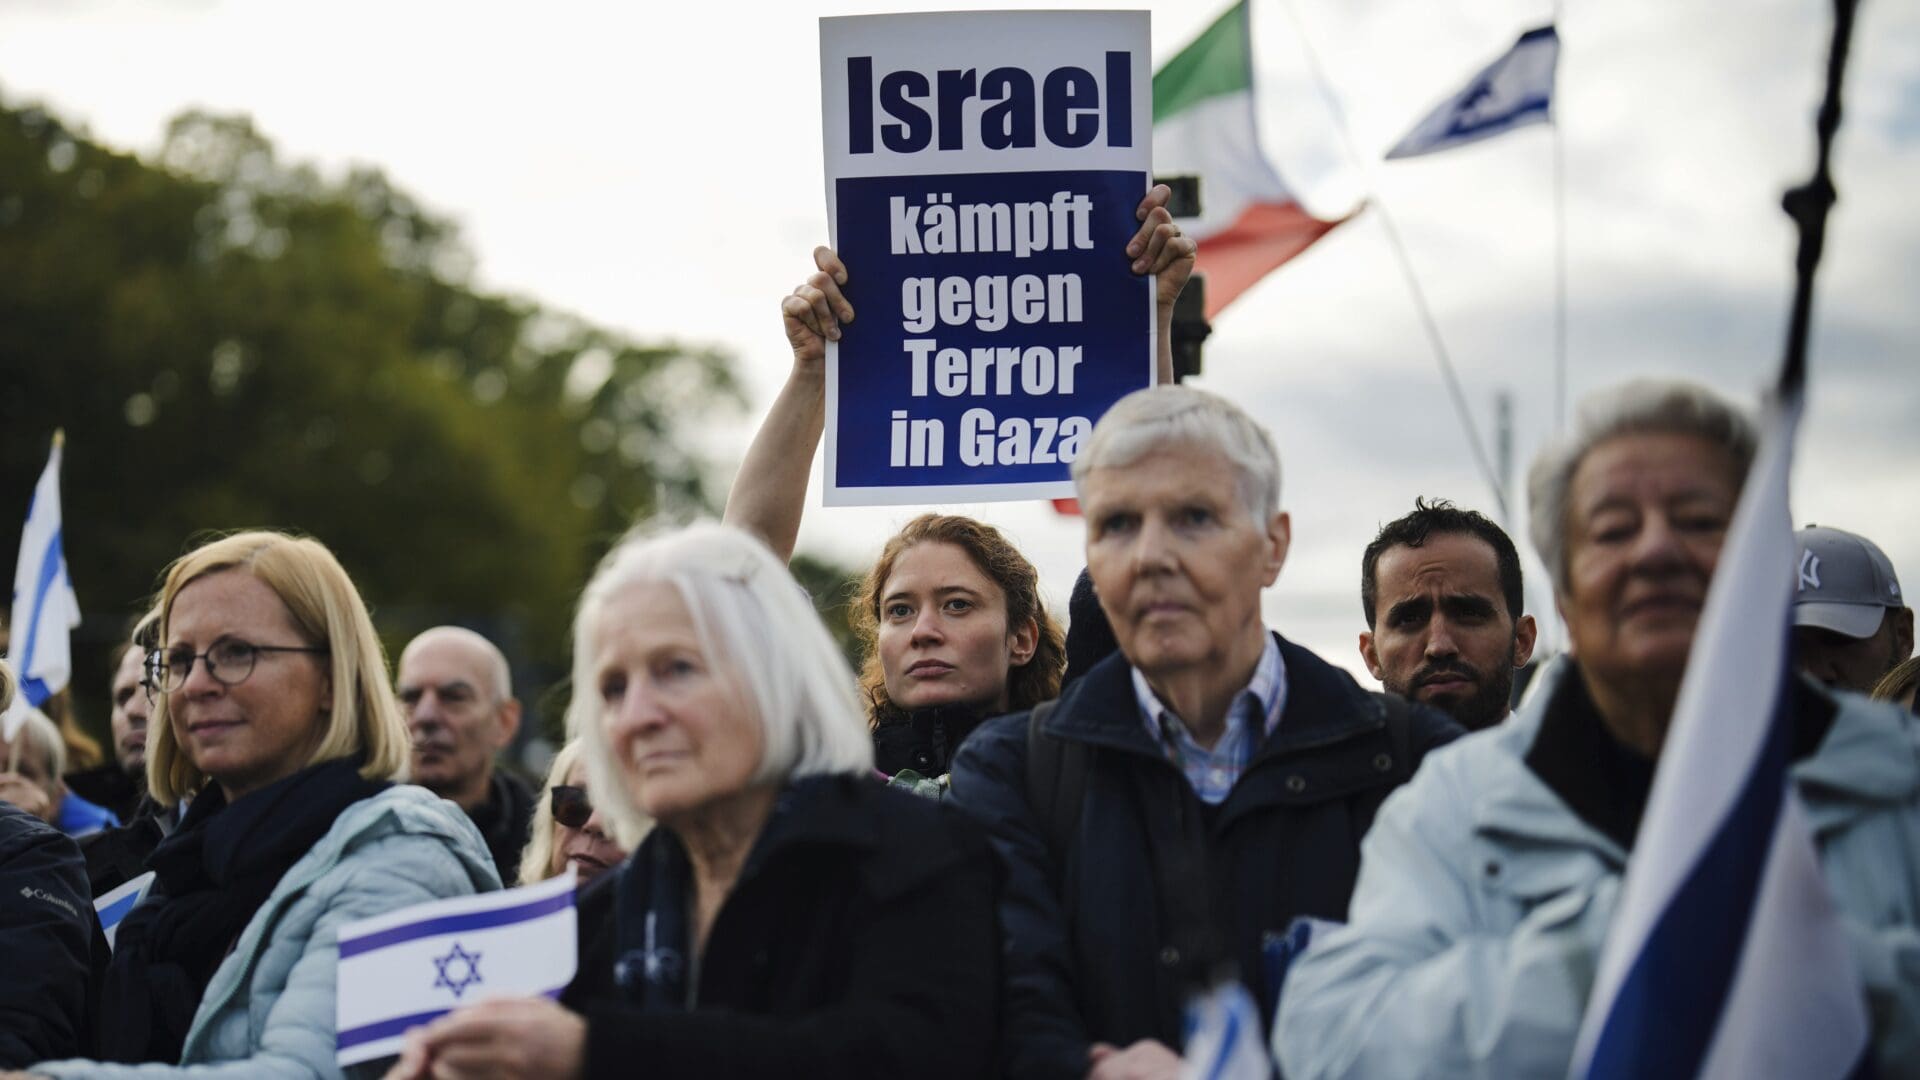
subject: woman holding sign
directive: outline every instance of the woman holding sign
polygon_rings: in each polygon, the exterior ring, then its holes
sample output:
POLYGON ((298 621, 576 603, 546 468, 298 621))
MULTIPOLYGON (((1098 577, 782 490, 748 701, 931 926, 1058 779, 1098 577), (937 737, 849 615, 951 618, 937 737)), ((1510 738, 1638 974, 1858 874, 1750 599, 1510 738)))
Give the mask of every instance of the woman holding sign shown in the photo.
POLYGON ((35 1076, 107 1078, 161 1075, 177 1067, 198 1077, 336 1076, 336 931, 345 923, 421 902, 499 888, 494 864, 479 834, 456 805, 400 781, 408 760, 408 739, 368 611, 339 562, 317 541, 270 532, 244 532, 209 543, 178 560, 167 573, 159 604, 161 644, 152 670, 159 689, 147 760, 149 794, 164 807, 190 801, 186 816, 147 861, 158 875, 150 894, 120 923, 96 1018, 95 1049, 106 1061, 59 1061, 32 1066, 35 1076))
POLYGON ((794 579, 761 542, 736 528, 710 524, 616 545, 583 593, 576 621, 570 728, 583 740, 592 797, 622 836, 656 825, 610 883, 581 895, 581 969, 559 1005, 539 997, 479 1003, 413 1032, 390 1078, 459 1077, 982 1077, 994 1070, 998 942, 994 911, 995 861, 984 837, 947 808, 871 782, 872 754, 849 670, 794 579))
MULTIPOLYGON (((917 518, 888 540, 860 590, 853 618, 867 653, 862 678, 880 771, 891 775, 907 770, 929 779, 946 775, 952 754, 971 729, 988 716, 1030 708, 1057 695, 1065 659, 1061 633, 1039 598, 1037 570, 995 528, 969 517, 929 514, 917 518)), ((825 347, 856 314, 844 291, 850 274, 835 252, 825 247, 815 249, 817 272, 781 302, 782 313, 794 360, 792 372, 756 436, 728 498, 726 520, 759 535, 782 557, 791 557, 802 517, 810 467, 825 426, 825 347)), ((1196 244, 1180 232, 1165 207, 1171 191, 1157 184, 1135 209, 1141 224, 1124 251, 1134 274, 1156 274, 1157 382, 1172 382, 1171 327, 1173 304, 1194 268, 1196 244)))

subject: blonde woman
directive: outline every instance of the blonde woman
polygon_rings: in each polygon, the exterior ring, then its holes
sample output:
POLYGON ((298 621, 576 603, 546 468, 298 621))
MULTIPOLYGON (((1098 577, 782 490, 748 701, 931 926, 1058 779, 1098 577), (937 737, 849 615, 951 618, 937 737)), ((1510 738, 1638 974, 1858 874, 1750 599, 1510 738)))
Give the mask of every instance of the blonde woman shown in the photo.
POLYGON ((183 821, 148 861, 159 875, 152 894, 121 923, 99 1013, 97 1048, 108 1061, 62 1061, 35 1065, 34 1074, 56 1077, 155 1077, 191 1067, 195 1077, 337 1076, 335 1015, 336 939, 341 924, 428 900, 496 889, 499 880, 482 838, 455 805, 403 783, 409 740, 392 694, 385 658, 364 604, 334 556, 317 541, 269 532, 244 532, 209 543, 178 560, 168 571, 162 591, 156 698, 147 763, 149 793, 165 807, 191 801, 183 821))
POLYGON ((572 865, 582 886, 624 860, 628 850, 613 837, 610 826, 592 802, 587 790, 587 772, 579 740, 567 743, 553 758, 544 786, 535 805, 529 841, 520 864, 518 879, 522 886, 553 878, 572 865))

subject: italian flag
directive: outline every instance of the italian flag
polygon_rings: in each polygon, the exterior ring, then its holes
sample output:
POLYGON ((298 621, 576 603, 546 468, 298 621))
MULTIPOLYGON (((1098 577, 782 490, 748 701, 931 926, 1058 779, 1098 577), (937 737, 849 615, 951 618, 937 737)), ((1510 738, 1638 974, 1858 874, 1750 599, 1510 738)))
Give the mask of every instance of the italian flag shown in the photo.
POLYGON ((1201 178, 1203 215, 1180 223, 1198 245, 1196 271, 1207 275, 1206 315, 1210 319, 1259 279, 1299 253, 1340 222, 1315 219, 1304 210, 1260 148, 1255 120, 1249 0, 1241 0, 1153 77, 1153 168, 1158 175, 1197 174, 1201 178))

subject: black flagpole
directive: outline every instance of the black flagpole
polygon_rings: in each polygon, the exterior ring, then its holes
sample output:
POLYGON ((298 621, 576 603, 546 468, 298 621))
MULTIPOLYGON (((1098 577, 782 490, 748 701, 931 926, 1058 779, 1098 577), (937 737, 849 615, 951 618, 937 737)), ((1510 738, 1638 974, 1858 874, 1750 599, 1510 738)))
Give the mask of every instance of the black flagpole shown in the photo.
POLYGON ((1824 95, 1816 120, 1817 154, 1814 176, 1804 184, 1785 193, 1783 207, 1796 224, 1799 235, 1794 294, 1785 356, 1777 387, 1783 398, 1799 396, 1804 388, 1814 280, 1823 249, 1828 214, 1837 197, 1830 170, 1831 145, 1842 120, 1841 94, 1858 0, 1834 0, 1835 18, 1824 95))

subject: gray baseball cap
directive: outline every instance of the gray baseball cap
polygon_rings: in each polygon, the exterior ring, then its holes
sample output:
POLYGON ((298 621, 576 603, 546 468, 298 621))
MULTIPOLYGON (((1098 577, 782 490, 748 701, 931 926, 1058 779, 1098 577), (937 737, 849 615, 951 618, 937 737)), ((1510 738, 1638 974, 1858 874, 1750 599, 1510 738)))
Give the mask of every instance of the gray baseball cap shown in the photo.
POLYGON ((1878 631, 1887 610, 1904 607, 1903 597, 1891 562, 1879 547, 1861 536, 1831 527, 1809 526, 1796 532, 1798 555, 1798 581, 1794 610, 1794 625, 1824 628, 1855 639, 1868 638, 1878 631))

